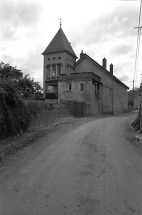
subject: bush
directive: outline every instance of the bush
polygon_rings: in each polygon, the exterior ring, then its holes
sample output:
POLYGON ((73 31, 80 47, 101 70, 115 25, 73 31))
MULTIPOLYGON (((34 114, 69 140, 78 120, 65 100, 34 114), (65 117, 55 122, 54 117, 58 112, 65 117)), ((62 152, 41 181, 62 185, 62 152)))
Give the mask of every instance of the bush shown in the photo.
POLYGON ((37 120, 38 124, 40 119, 40 123, 45 124, 49 123, 50 121, 64 116, 68 114, 68 110, 67 109, 64 105, 54 104, 50 104, 43 101, 31 100, 22 100, 21 96, 19 94, 16 83, 12 81, 8 80, 0 79, 0 138, 8 137, 9 136, 14 135, 21 134, 24 132, 37 120))
POLYGON ((6 137, 12 135, 20 134, 27 130, 31 120, 30 112, 27 107, 22 100, 21 100, 16 91, 16 86, 13 82, 6 80, 1 80, 0 78, 0 137, 6 137))

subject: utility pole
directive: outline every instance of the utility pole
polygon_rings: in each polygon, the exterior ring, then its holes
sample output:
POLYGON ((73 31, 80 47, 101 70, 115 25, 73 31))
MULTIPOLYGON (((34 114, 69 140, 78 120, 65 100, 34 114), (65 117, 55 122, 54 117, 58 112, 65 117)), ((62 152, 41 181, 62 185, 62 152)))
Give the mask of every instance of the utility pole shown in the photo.
POLYGON ((141 73, 141 78, 140 91, 140 98, 141 96, 140 101, 140 133, 142 130, 142 75, 141 73))
POLYGON ((134 107, 134 79, 133 81, 133 109, 134 107))

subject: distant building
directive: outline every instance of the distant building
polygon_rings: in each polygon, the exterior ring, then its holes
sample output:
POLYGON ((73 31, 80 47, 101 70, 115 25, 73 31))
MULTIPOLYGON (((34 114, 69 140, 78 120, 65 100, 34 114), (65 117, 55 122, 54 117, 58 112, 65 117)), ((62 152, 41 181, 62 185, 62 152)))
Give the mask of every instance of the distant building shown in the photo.
POLYGON ((128 98, 127 89, 129 89, 126 85, 113 75, 113 64, 110 65, 110 71, 107 70, 107 60, 104 58, 102 62, 102 66, 85 53, 81 52, 79 60, 76 62, 77 57, 72 48, 61 27, 60 28, 57 33, 43 53, 44 57, 44 62, 43 83, 44 81, 43 90, 43 94, 45 99, 51 100, 58 100, 59 103, 64 102, 70 100, 70 101, 85 102, 88 114, 111 113, 123 112, 128 109, 128 98))

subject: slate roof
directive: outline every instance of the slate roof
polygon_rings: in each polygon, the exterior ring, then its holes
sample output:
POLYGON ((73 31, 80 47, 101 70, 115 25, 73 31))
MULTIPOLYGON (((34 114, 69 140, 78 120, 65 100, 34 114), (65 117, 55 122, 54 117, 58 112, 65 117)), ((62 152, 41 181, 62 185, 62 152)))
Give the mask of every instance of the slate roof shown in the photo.
POLYGON ((58 52, 62 52, 65 51, 69 53, 75 57, 76 58, 77 58, 75 53, 72 48, 68 40, 61 27, 60 28, 54 37, 45 50, 42 54, 44 55, 46 54, 58 52))
POLYGON ((106 73, 117 82, 119 83, 128 89, 130 88, 122 82, 116 77, 107 70, 102 66, 99 64, 88 55, 85 53, 84 53, 83 57, 78 60, 75 65, 75 66, 79 64, 85 57, 89 59, 91 61, 98 67, 106 73))

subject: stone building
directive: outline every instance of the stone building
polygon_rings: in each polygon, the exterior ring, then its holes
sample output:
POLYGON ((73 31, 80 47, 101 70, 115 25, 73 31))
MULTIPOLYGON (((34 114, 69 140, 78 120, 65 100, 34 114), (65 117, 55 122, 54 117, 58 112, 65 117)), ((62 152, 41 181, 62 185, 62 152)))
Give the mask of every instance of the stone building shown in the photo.
POLYGON ((44 56, 43 89, 44 98, 50 101, 58 101, 59 103, 64 102, 70 100, 70 101, 85 102, 87 109, 88 114, 111 113, 123 112, 128 109, 128 98, 127 89, 129 89, 124 83, 114 76, 113 71, 113 64, 110 65, 110 71, 107 70, 107 60, 104 58, 102 61, 102 65, 99 64, 89 56, 82 51, 79 60, 76 62, 77 57, 72 48, 60 25, 60 28, 55 36, 47 47, 43 53, 44 56))
POLYGON ((61 27, 60 28, 50 43, 42 54, 44 55, 44 62, 43 81, 43 95, 45 99, 58 99, 58 82, 61 74, 65 74, 69 75, 72 72, 74 72, 74 66, 77 58, 70 44, 63 31, 61 27))

